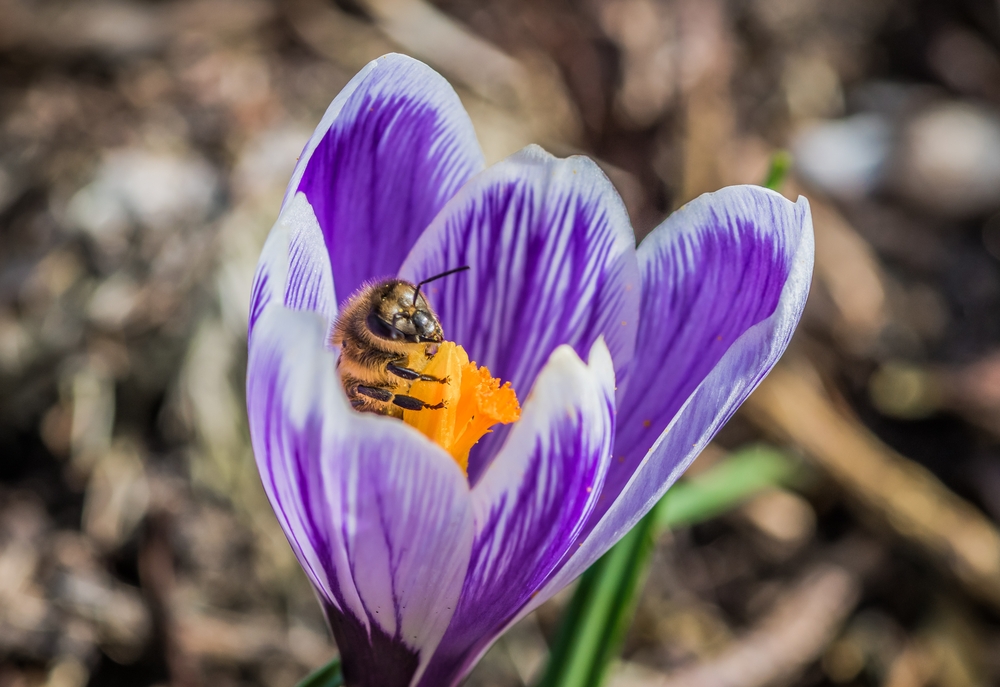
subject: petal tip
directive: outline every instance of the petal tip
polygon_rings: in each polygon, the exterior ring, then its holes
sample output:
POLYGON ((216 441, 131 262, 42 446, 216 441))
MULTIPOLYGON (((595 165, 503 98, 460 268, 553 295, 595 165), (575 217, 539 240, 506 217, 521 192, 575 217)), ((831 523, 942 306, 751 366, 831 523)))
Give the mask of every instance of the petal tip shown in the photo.
POLYGON ((613 389, 615 386, 615 379, 614 362, 610 351, 603 335, 600 335, 593 343, 588 354, 588 359, 587 364, 589 368, 597 373, 601 379, 613 389))

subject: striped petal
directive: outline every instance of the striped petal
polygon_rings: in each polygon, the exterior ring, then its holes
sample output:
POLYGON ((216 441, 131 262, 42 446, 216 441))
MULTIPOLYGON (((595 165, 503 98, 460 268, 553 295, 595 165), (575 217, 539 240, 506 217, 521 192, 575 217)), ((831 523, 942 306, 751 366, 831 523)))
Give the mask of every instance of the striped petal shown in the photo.
POLYGON ((502 449, 473 490, 476 536, 458 608, 421 684, 430 687, 456 684, 500 633, 510 619, 530 600, 577 538, 599 494, 611 455, 614 409, 614 372, 612 358, 601 338, 592 347, 588 364, 584 364, 569 345, 560 346, 550 357, 527 400, 521 420, 515 425, 502 449))
POLYGON ((404 687, 419 678, 444 633, 458 601, 471 550, 474 527, 470 494, 464 474, 445 452, 411 428, 394 419, 350 411, 336 372, 334 354, 326 349, 327 323, 315 315, 272 306, 260 313, 249 346, 247 397, 252 443, 266 493, 292 547, 323 602, 344 663, 348 683, 368 687, 404 687))
POLYGON ((639 249, 643 280, 643 305, 633 380, 618 418, 615 456, 599 502, 573 554, 532 603, 533 608, 574 579, 628 531, 658 501, 765 376, 784 351, 801 316, 811 281, 814 251, 811 215, 804 197, 794 204, 775 193, 756 186, 732 187, 699 198, 672 215, 645 240, 639 249), (652 440, 640 429, 656 432, 652 440))
POLYGON ((472 176, 481 170, 485 163, 470 120, 452 87, 431 68, 404 55, 392 54, 377 59, 364 68, 333 101, 300 158, 286 194, 286 206, 301 192, 313 209, 327 246, 338 300, 343 301, 367 280, 394 276, 411 246, 446 202, 472 176))
MULTIPOLYGON (((613 358, 616 377, 622 385, 633 354, 639 306, 639 278, 631 226, 621 198, 594 162, 584 157, 555 158, 536 146, 530 146, 473 178, 448 204, 411 251, 399 274, 413 282, 461 265, 470 265, 472 271, 431 283, 425 289, 442 322, 446 338, 460 342, 475 360, 522 393, 529 389, 548 358, 560 345, 568 344, 581 356, 587 355, 595 340, 603 336, 613 358)), ((474 482, 500 446, 506 433, 500 430, 477 444, 470 457, 470 479, 474 482)))
POLYGON ((271 305, 280 305, 290 309, 312 311, 325 318, 329 328, 335 320, 337 311, 331 269, 321 230, 311 207, 303 194, 297 194, 282 210, 263 247, 252 287, 248 331, 251 336, 261 314, 271 305))

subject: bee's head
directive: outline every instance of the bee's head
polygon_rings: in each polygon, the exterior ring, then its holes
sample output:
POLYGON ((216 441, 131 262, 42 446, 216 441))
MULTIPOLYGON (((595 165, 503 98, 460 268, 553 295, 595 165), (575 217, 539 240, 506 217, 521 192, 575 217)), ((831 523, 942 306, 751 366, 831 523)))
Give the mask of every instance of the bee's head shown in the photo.
POLYGON ((443 334, 439 321, 427 302, 414 284, 400 280, 393 280, 382 283, 376 288, 375 299, 367 320, 368 329, 378 337, 406 343, 439 343, 443 341, 443 334))

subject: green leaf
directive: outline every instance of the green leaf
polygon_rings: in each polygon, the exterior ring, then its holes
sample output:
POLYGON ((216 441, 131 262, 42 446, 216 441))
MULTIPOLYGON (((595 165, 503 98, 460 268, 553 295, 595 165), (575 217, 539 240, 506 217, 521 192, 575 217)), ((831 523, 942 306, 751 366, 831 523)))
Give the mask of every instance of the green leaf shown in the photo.
POLYGON ((646 574, 648 559, 653 549, 657 518, 655 509, 645 517, 609 551, 584 573, 563 618, 539 687, 581 687, 601 684, 606 670, 618 652, 634 611, 634 606, 646 574))
POLYGON ((794 482, 800 471, 798 465, 780 451, 765 445, 754 445, 740 450, 713 467, 694 477, 676 484, 665 496, 656 510, 659 520, 657 524, 660 530, 695 524, 725 513, 763 489, 777 485, 786 485, 794 482))
POLYGON ((546 668, 538 687, 601 687, 609 668, 618 655, 634 615, 639 595, 647 577, 650 559, 657 539, 667 529, 701 522, 726 512, 766 488, 791 482, 797 478, 799 470, 792 460, 775 449, 763 446, 753 446, 736 453, 696 477, 675 485, 635 527, 581 576, 580 581, 562 617, 546 668))
POLYGON ((337 657, 302 680, 296 687, 343 687, 344 683, 341 668, 340 658, 337 657))
POLYGON ((768 172, 762 186, 775 191, 780 191, 790 170, 792 163, 792 155, 787 151, 783 150, 779 150, 772 156, 768 172))

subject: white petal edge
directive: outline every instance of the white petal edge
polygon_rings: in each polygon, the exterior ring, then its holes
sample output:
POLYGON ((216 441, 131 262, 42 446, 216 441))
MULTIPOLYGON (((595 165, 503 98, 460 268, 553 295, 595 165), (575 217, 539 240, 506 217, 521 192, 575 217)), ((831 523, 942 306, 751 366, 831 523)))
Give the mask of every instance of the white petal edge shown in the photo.
POLYGON ((613 436, 615 387, 614 364, 603 338, 597 338, 585 364, 570 345, 562 345, 552 353, 524 404, 521 419, 515 424, 499 454, 472 491, 477 534, 459 608, 438 650, 448 655, 436 657, 427 676, 434 684, 463 676, 496 639, 510 616, 519 611, 573 546, 597 500, 610 461, 613 436))
POLYGON ((322 316, 327 322, 328 335, 337 316, 337 303, 331 268, 322 233, 315 215, 305 195, 299 192, 289 204, 282 209, 266 240, 259 259, 252 289, 248 336, 252 335, 256 323, 266 308, 273 304, 283 306, 293 310, 309 310, 322 316))
MULTIPOLYGON (((324 346, 327 330, 325 319, 315 314, 270 305, 261 315, 250 339, 247 390, 252 442, 266 493, 297 557, 319 593, 341 612, 349 612, 367 628, 372 609, 391 607, 393 595, 405 611, 399 627, 394 619, 379 615, 379 627, 389 635, 399 634, 407 646, 420 652, 420 665, 413 682, 419 678, 446 629, 459 598, 471 548, 474 529, 470 493, 464 473, 446 452, 409 426, 393 418, 355 412, 350 408, 336 372, 336 355, 324 346), (347 541, 357 529, 350 500, 370 496, 350 492, 351 479, 359 473, 358 457, 337 450, 361 442, 385 446, 384 456, 406 459, 401 469, 417 470, 431 476, 437 488, 446 490, 447 498, 439 497, 435 507, 451 511, 429 516, 450 526, 436 541, 429 542, 418 518, 406 516, 397 524, 416 528, 417 532, 397 554, 402 566, 419 569, 418 589, 392 589, 382 562, 386 552, 368 542, 347 541), (302 477, 288 451, 290 434, 303 436, 312 432, 305 442, 317 448, 318 478, 324 503, 313 502, 314 509, 327 508, 319 525, 311 532, 296 479, 302 477), (317 537, 327 537, 336 579, 331 579, 316 548, 317 537), (275 436, 275 412, 268 413, 268 393, 280 394, 276 407, 283 436, 275 436), (367 569, 349 558, 353 555, 369 559, 367 569)), ((406 509, 405 497, 389 506, 406 509)))
MULTIPOLYGON (((399 272, 401 278, 415 282, 460 265, 470 265, 472 270, 428 285, 423 289, 440 317, 446 337, 463 345, 475 359, 504 381, 510 381, 518 392, 530 389, 552 351, 565 342, 571 344, 580 356, 586 355, 596 338, 603 335, 616 365, 617 397, 621 399, 634 349, 639 313, 640 277, 631 225, 622 198, 595 162, 581 155, 560 159, 531 144, 472 178, 444 207, 411 250, 399 272)), ((502 427, 472 450, 469 477, 475 485, 508 433, 502 427)))
POLYGON ((812 221, 807 199, 800 196, 796 205, 804 214, 802 233, 795 251, 791 269, 775 311, 770 317, 751 328, 738 339, 688 399, 645 457, 612 506, 571 557, 511 624, 539 606, 581 574, 634 526, 659 500, 694 460, 778 360, 784 351, 801 316, 810 289, 814 260, 814 241, 812 221), (671 455, 683 456, 666 474, 658 474, 657 467, 669 461, 657 459, 671 455), (749 376, 750 369, 762 370, 764 374, 749 376), (707 416, 712 419, 699 422, 694 418, 707 416), (730 380, 741 379, 743 383, 729 384, 730 380))
MULTIPOLYGON (((581 416, 597 418, 599 422, 610 404, 614 402, 615 378, 614 363, 604 339, 600 337, 592 344, 586 364, 569 345, 561 345, 553 352, 524 403, 524 411, 496 458, 472 492, 478 531, 491 510, 505 495, 513 493, 522 485, 535 439, 543 435, 546 428, 555 422, 557 417, 581 409, 581 416)), ((595 437, 608 435, 610 441, 610 422, 606 427, 601 424, 580 428, 595 437)), ((601 469, 606 470, 611 447, 604 454, 601 469)), ((596 500, 597 494, 593 493, 590 500, 596 500)), ((598 479, 604 479, 602 471, 598 479)))
POLYGON ((309 140, 304 147, 298 159, 287 187, 282 205, 282 210, 294 195, 306 168, 314 152, 333 124, 351 96, 372 71, 378 67, 380 60, 384 60, 391 56, 387 55, 373 60, 367 64, 349 81, 331 102, 309 140))

